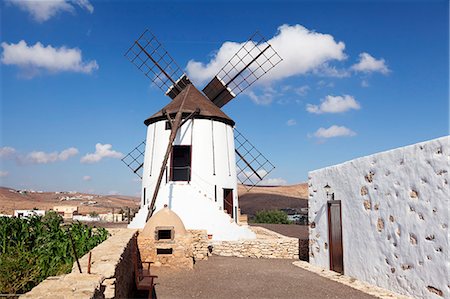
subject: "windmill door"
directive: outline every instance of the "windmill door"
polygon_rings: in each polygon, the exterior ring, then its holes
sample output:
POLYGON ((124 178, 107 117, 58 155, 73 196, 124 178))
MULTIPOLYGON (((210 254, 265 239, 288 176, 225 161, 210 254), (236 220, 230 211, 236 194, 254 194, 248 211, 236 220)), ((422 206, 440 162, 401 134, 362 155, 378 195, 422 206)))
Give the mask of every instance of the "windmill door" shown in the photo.
POLYGON ((224 201, 224 211, 226 211, 233 219, 233 189, 223 189, 224 201))
POLYGON ((328 227, 329 231, 330 263, 330 270, 344 274, 343 255, 342 229, 341 210, 341 200, 332 200, 327 202, 328 208, 328 227))

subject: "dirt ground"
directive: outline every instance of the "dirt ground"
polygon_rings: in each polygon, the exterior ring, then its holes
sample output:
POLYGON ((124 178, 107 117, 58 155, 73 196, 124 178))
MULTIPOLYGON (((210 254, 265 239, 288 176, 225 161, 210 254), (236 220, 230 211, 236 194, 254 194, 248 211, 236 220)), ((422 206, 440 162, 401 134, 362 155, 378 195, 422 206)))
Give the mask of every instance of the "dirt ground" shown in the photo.
POLYGON ((153 268, 152 273, 159 276, 155 287, 157 298, 161 299, 168 298, 308 298, 317 299, 329 298, 362 299, 375 298, 352 288, 327 279, 313 273, 292 265, 293 260, 240 258, 212 256, 208 261, 199 261, 191 271, 170 270, 166 268, 153 268))

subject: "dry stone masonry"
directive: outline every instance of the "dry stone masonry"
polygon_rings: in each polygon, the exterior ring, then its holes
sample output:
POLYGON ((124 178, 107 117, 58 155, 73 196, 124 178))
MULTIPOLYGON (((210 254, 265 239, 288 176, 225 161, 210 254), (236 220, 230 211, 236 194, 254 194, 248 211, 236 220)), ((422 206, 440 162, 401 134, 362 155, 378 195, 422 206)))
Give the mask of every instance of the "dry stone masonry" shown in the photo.
POLYGON ((91 274, 87 274, 88 254, 79 259, 83 274, 79 273, 78 267, 74 264, 72 272, 68 274, 55 277, 49 277, 30 291, 19 298, 47 299, 60 298, 129 298, 132 294, 134 280, 131 255, 132 249, 133 237, 136 231, 131 229, 118 229, 110 231, 113 235, 90 251, 92 252, 91 266, 91 274))
POLYGON ((299 259, 299 239, 295 238, 287 237, 264 228, 260 227, 250 227, 255 233, 258 238, 251 240, 227 241, 212 241, 212 253, 216 255, 225 256, 260 258, 299 259))
POLYGON ((335 199, 341 200, 344 274, 407 295, 420 298, 450 298, 449 226, 449 168, 450 136, 441 138, 349 161, 345 163, 314 171, 309 173, 310 263, 329 269, 329 250, 327 204, 328 197, 323 187, 327 184, 331 186, 335 199))

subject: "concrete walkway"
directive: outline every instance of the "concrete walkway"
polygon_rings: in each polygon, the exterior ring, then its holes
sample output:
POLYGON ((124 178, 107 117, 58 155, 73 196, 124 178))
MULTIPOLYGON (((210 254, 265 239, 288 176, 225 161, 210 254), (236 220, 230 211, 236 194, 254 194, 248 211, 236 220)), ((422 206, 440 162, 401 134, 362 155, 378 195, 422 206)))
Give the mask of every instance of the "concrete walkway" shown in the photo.
POLYGON ((352 288, 330 280, 308 271, 292 265, 293 260, 269 259, 257 259, 213 256, 207 261, 199 261, 191 271, 170 270, 165 268, 159 268, 153 267, 152 274, 158 275, 156 289, 157 299, 172 298, 319 298, 336 298, 355 299, 376 298, 352 288))

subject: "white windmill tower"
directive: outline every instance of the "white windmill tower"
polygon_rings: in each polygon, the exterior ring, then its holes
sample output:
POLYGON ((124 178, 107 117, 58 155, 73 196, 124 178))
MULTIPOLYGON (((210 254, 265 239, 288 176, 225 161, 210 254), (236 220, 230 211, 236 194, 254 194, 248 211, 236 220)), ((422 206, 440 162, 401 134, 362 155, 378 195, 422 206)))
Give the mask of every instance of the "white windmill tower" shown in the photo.
POLYGON ((135 228, 142 228, 153 213, 167 206, 177 214, 188 229, 205 229, 217 240, 228 240, 253 238, 254 234, 245 226, 240 226, 238 218, 239 208, 237 186, 237 180, 251 188, 271 171, 275 167, 234 128, 235 122, 220 109, 231 100, 281 61, 280 57, 259 33, 254 34, 207 85, 201 92, 194 86, 159 42, 147 29, 124 55, 173 100, 168 105, 144 121, 147 128, 147 139, 127 155, 122 161, 142 178, 141 208, 129 226, 135 228))

